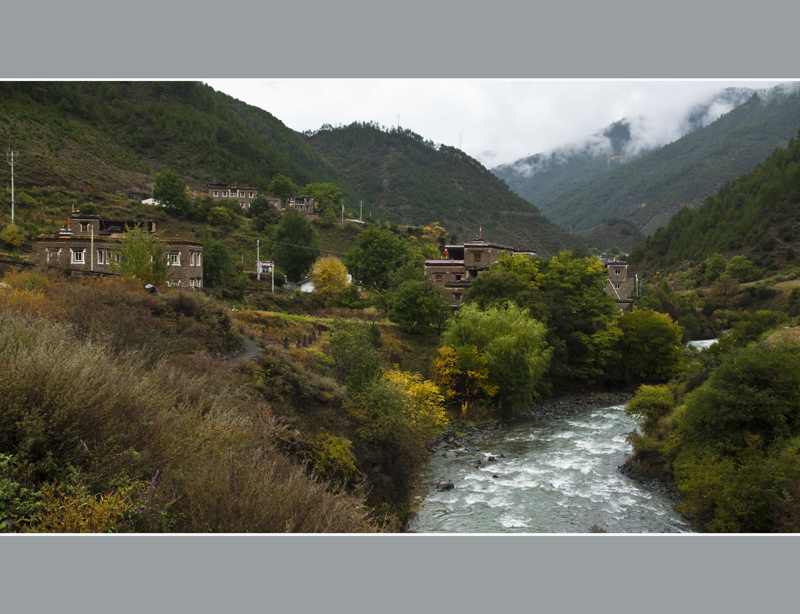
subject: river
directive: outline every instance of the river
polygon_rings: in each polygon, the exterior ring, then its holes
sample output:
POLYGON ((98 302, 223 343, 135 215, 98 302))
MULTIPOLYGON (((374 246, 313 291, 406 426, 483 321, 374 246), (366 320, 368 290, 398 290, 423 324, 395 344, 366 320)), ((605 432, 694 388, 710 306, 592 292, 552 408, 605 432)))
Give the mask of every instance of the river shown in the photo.
POLYGON ((621 404, 604 407, 588 407, 560 419, 544 420, 524 416, 470 444, 475 449, 461 448, 455 458, 446 458, 444 448, 434 452, 424 478, 428 493, 408 530, 422 533, 456 533, 475 534, 498 533, 671 533, 692 531, 691 524, 678 514, 667 496, 625 476, 618 469, 631 449, 625 435, 637 427, 635 421, 625 414, 621 404), (452 490, 436 491, 436 485, 449 480, 454 484, 452 490), (483 464, 476 467, 467 462, 482 459, 483 464))

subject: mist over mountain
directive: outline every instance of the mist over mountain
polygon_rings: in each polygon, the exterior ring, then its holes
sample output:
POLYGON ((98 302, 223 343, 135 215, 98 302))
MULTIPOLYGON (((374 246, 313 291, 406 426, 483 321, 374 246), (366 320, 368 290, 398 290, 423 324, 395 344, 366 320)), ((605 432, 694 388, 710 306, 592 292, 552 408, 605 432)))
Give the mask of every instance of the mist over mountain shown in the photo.
POLYGON ((724 88, 709 99, 667 115, 661 113, 656 117, 641 116, 621 119, 590 136, 547 152, 544 152, 493 168, 492 172, 505 181, 513 191, 533 203, 545 214, 556 198, 624 164, 656 150, 661 147, 711 123, 725 113, 744 103, 756 91, 748 88, 724 88))
MULTIPOLYGON (((547 174, 530 167, 527 198, 535 202, 549 219, 569 231, 583 234, 606 220, 628 219, 643 233, 650 234, 665 224, 682 206, 697 207, 708 197, 712 196, 728 181, 751 170, 777 147, 784 147, 800 128, 800 97, 796 83, 752 93, 749 98, 715 120, 649 153, 636 155, 646 140, 636 136, 641 130, 642 122, 627 121, 630 138, 625 137, 625 126, 612 127, 582 146, 582 150, 571 155, 564 150, 551 154, 546 165, 547 174)), ((739 100, 747 92, 738 90, 727 90, 724 97, 715 99, 712 104, 699 106, 685 116, 684 126, 698 126, 708 121, 716 111, 739 100)))

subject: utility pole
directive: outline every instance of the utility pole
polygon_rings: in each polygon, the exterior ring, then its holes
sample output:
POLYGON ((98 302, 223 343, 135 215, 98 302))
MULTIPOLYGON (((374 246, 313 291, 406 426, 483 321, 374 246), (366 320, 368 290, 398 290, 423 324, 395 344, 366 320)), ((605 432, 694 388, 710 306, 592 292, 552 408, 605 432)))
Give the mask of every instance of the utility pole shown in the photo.
POLYGON ((261 266, 260 257, 260 239, 257 239, 257 281, 260 281, 261 266))
POLYGON ((340 199, 341 209, 341 222, 343 225, 344 220, 343 216, 344 212, 343 203, 343 199, 340 199))
POLYGON ((14 209, 14 171, 15 157, 18 157, 19 153, 18 151, 11 150, 9 145, 9 149, 7 149, 7 160, 11 168, 11 222, 13 225, 15 216, 14 209))
POLYGON ((363 201, 360 201, 360 215, 359 220, 362 221, 363 221, 363 201))

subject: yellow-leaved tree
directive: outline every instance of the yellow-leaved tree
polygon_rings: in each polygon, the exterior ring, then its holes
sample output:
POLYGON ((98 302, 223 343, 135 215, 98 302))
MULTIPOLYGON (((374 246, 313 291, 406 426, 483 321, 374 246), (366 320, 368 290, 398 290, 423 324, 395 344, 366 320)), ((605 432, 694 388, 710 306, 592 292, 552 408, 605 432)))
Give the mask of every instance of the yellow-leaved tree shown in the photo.
POLYGON ((312 269, 311 278, 314 285, 314 292, 319 293, 327 305, 339 292, 343 290, 349 285, 347 269, 337 257, 322 257, 317 260, 312 269))

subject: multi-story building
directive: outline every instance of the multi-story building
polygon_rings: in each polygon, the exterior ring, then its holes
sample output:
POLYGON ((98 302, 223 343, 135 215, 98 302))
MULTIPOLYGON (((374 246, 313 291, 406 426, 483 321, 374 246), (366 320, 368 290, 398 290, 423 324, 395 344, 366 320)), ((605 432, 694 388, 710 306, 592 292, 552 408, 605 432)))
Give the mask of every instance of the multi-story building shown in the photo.
POLYGON ((216 200, 229 199, 237 201, 245 211, 249 210, 253 200, 258 196, 257 189, 253 187, 230 186, 226 184, 208 184, 207 189, 208 196, 216 200))
POLYGON ((482 272, 489 269, 490 265, 498 260, 502 253, 520 254, 532 256, 536 255, 536 251, 526 250, 520 250, 507 246, 487 242, 482 240, 482 231, 478 237, 471 242, 466 242, 461 245, 446 245, 443 259, 425 260, 425 273, 437 287, 441 288, 452 297, 453 305, 458 305, 464 292, 471 286, 473 280, 482 272))
MULTIPOLYGON (((118 258, 113 249, 118 244, 126 229, 137 226, 146 228, 151 233, 156 232, 156 223, 151 220, 113 220, 94 215, 73 212, 68 219, 66 226, 56 235, 39 235, 34 247, 46 264, 63 266, 78 271, 101 273, 111 273, 111 261, 118 258)), ((161 240, 167 253, 167 285, 195 288, 203 288, 203 244, 199 241, 176 239, 161 240)))
POLYGON ((287 208, 292 208, 307 214, 314 214, 314 204, 313 197, 305 196, 301 196, 299 197, 290 197, 287 201, 287 208))
POLYGON ((615 300, 618 309, 622 311, 631 311, 636 293, 635 279, 628 276, 628 266, 627 262, 614 260, 605 262, 607 270, 607 278, 605 288, 606 292, 615 300))

